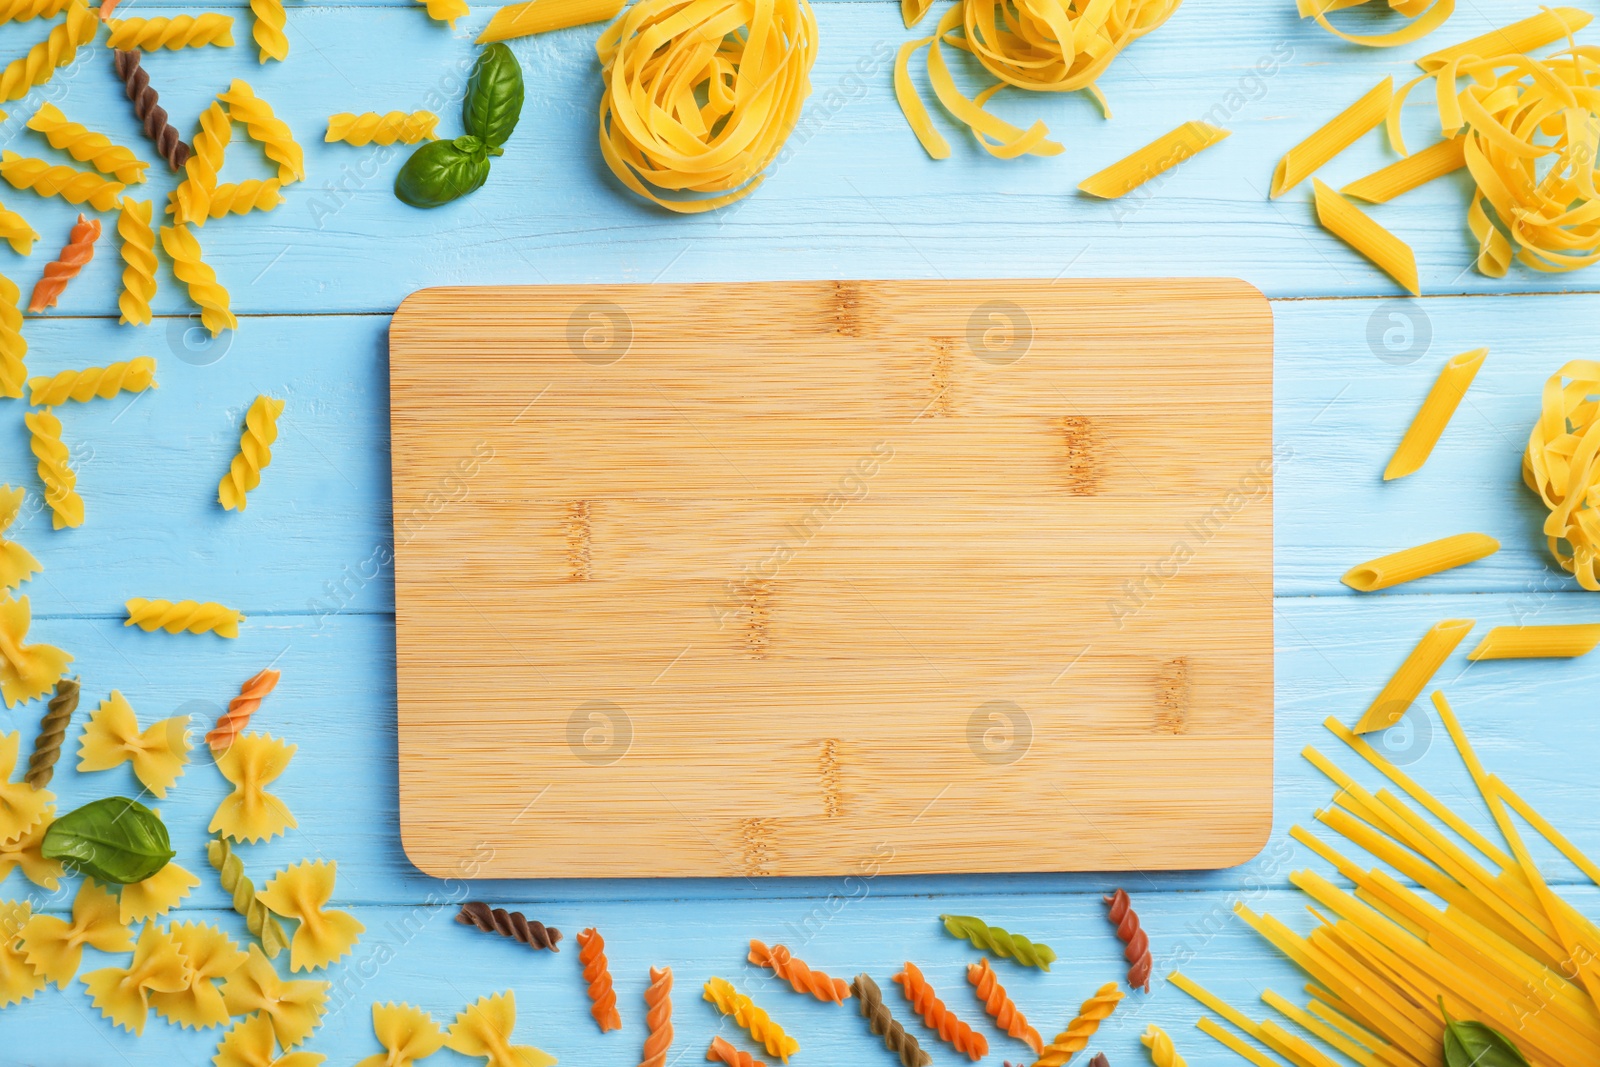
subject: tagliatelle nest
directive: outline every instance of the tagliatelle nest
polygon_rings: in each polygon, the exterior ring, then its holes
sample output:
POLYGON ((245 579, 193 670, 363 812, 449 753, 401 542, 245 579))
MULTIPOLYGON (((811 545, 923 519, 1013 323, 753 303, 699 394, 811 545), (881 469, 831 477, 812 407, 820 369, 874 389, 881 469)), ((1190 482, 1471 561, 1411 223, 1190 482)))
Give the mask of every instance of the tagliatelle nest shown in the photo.
POLYGON ((596 46, 605 80, 599 115, 599 146, 610 169, 630 190, 670 210, 686 213, 710 211, 746 196, 758 186, 798 120, 804 100, 810 91, 809 73, 816 56, 818 30, 807 0, 638 0, 600 38, 596 46), (650 187, 668 192, 717 194, 699 198, 662 197, 650 187))
POLYGON ((1600 361, 1572 361, 1546 382, 1540 419, 1532 431, 1523 464, 1525 484, 1538 493, 1551 512, 1543 527, 1551 551, 1563 568, 1575 575, 1583 589, 1600 592, 1600 361))
MULTIPOLYGON (((1048 140, 1048 128, 1037 120, 1026 132, 994 116, 982 106, 1006 85, 1041 92, 1091 91, 1105 108, 1095 82, 1124 47, 1163 24, 1178 7, 1182 0, 960 0, 941 17, 933 35, 903 43, 896 60, 895 85, 898 101, 919 141, 934 159, 948 158, 949 146, 935 128, 909 77, 909 57, 924 45, 929 48, 927 66, 930 84, 944 109, 970 128, 985 149, 999 158, 1014 158, 1023 154, 1054 155, 1063 152, 1060 143, 1048 140), (970 53, 998 82, 969 98, 956 87, 942 52, 943 43, 970 53)), ((932 0, 902 0, 902 11, 908 28, 922 18, 932 0)))

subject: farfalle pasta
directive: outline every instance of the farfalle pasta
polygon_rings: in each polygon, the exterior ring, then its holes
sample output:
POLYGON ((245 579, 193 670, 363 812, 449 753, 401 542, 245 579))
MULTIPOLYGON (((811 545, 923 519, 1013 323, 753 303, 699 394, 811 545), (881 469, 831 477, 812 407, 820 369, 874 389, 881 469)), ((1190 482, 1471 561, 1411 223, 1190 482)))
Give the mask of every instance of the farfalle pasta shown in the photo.
MULTIPOLYGON (((20 870, 26 879, 52 892, 58 889, 60 880, 64 872, 62 863, 58 860, 45 858, 41 850, 44 835, 54 818, 55 808, 47 805, 39 819, 19 836, 0 842, 0 882, 14 870, 20 870)), ((6 932, 0 927, 0 936, 6 932)))
POLYGON ((444 1046, 467 1056, 485 1058, 488 1067, 552 1067, 556 1062, 556 1058, 534 1047, 510 1045, 516 1019, 514 991, 508 990, 503 993, 482 997, 459 1014, 449 1030, 444 1046))
POLYGON ((151 993, 149 1004, 161 1017, 186 1029, 203 1029, 227 1024, 230 1016, 217 983, 243 966, 248 957, 221 929, 211 923, 173 923, 168 932, 189 965, 188 985, 180 991, 151 993))
POLYGON ((276 914, 300 922, 290 942, 291 970, 296 972, 327 967, 350 952, 365 926, 350 913, 326 907, 333 894, 337 866, 333 861, 303 861, 273 875, 260 892, 259 899, 276 914))
POLYGON ((221 995, 231 1016, 258 1014, 267 1019, 271 1032, 282 1047, 291 1048, 305 1041, 320 1023, 325 1011, 330 982, 314 980, 288 980, 281 978, 259 946, 251 944, 245 962, 225 978, 221 995))
POLYGON ((160 720, 141 732, 132 707, 118 690, 113 690, 92 714, 80 738, 78 770, 82 772, 104 771, 130 761, 136 777, 157 797, 163 797, 181 775, 188 760, 189 743, 188 732, 189 716, 183 715, 160 720))
POLYGON ((48 985, 44 977, 36 973, 26 961, 19 946, 19 932, 32 917, 30 902, 25 901, 0 900, 0 1009, 31 998, 48 985))
POLYGON ((120 892, 120 918, 127 925, 163 915, 177 906, 183 898, 200 885, 200 879, 177 863, 170 861, 155 874, 141 881, 124 885, 120 892))
POLYGON ((269 839, 299 825, 284 803, 264 788, 282 775, 297 747, 264 734, 245 733, 216 759, 216 766, 225 779, 234 786, 234 791, 221 802, 209 826, 209 832, 221 834, 234 840, 256 842, 269 839))
POLYGON ((14 731, 8 735, 0 735, 0 839, 8 840, 18 838, 36 824, 53 801, 53 796, 48 790, 35 788, 24 781, 14 782, 9 779, 16 767, 20 753, 20 731, 14 731))
POLYGON ((303 1051, 275 1055, 273 1029, 266 1015, 256 1015, 235 1024, 221 1040, 211 1061, 214 1067, 318 1067, 326 1058, 323 1054, 303 1051))
POLYGON ((81 965, 83 947, 87 945, 104 952, 125 952, 135 949, 133 935, 120 921, 118 899, 93 880, 85 878, 74 900, 71 921, 43 913, 31 916, 20 930, 20 950, 27 964, 45 983, 53 983, 64 990, 72 980, 81 965))
MULTIPOLYGON (((0 692, 8 708, 19 702, 30 701, 52 690, 74 657, 58 648, 41 643, 29 645, 24 642, 31 624, 31 612, 28 597, 14 598, 8 592, 0 602, 0 692)), ((17 754, 13 751, 9 761, 0 756, 0 763, 9 774, 17 754)), ((0 821, 0 831, 6 825, 0 821)))
POLYGON ((444 1046, 446 1035, 428 1013, 405 1003, 397 1004, 391 1003, 384 1005, 373 1003, 372 1008, 373 1033, 386 1051, 363 1058, 355 1067, 413 1067, 416 1061, 431 1055, 444 1046))
MULTIPOLYGON (((0 585, 8 589, 15 588, 42 569, 36 558, 24 546, 0 536, 0 585)), ((25 498, 25 490, 7 485, 0 485, 0 534, 4 533, 15 521, 25 498)))

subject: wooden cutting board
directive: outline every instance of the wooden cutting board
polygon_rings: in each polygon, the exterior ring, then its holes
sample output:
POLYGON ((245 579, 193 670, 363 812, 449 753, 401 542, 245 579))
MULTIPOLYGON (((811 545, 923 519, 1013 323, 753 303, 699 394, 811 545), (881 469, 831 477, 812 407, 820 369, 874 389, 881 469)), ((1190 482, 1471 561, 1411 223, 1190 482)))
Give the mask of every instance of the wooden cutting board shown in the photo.
POLYGON ((1232 280, 848 282, 429 289, 410 296, 392 319, 391 363, 401 829, 415 865, 439 877, 745 876, 1219 867, 1247 860, 1265 843, 1272 819, 1272 312, 1256 289, 1232 280))

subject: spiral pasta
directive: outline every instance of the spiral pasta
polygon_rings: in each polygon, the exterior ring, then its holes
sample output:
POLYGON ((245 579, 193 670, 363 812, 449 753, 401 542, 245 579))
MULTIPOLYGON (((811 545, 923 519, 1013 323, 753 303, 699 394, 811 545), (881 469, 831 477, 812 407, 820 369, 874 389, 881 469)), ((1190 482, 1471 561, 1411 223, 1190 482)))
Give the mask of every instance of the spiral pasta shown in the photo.
POLYGON ((286 769, 297 747, 270 736, 246 732, 215 760, 218 771, 235 788, 219 805, 208 827, 208 831, 238 841, 259 842, 279 835, 296 826, 298 822, 281 800, 266 790, 286 769))
POLYGON ((0 484, 0 587, 13 590, 43 568, 36 559, 23 545, 7 539, 2 535, 15 521, 25 499, 25 490, 0 484))
POLYGON ((109 36, 107 43, 111 49, 153 51, 165 49, 174 51, 211 45, 228 48, 234 43, 231 31, 233 20, 231 16, 208 12, 197 16, 183 15, 167 17, 108 19, 109 36))
POLYGON ((0 23, 7 23, 31 20, 37 18, 48 18, 60 14, 72 0, 3 0, 0 4, 0 23))
POLYGON ((763 1044, 768 1053, 786 1062, 788 1057, 799 1051, 799 1043, 789 1035, 746 995, 739 992, 726 980, 719 977, 713 977, 704 984, 704 999, 714 1004, 720 1012, 733 1017, 735 1023, 747 1030, 752 1039, 763 1044))
POLYGON ((1069 1024, 1067 1029, 1059 1034, 1046 1046, 1033 1067, 1061 1067, 1076 1053, 1082 1051, 1104 1020, 1110 1016, 1124 995, 1115 983, 1106 983, 1090 998, 1083 1002, 1078 1014, 1069 1024))
POLYGON ((600 149, 609 169, 628 189, 660 206, 681 213, 707 212, 742 198, 759 186, 800 116, 817 47, 816 21, 807 0, 637 0, 597 41, 603 84, 599 116, 600 149), (711 194, 700 198, 664 197, 655 192, 711 194))
POLYGON ((56 305, 70 280, 78 275, 93 258, 95 244, 101 233, 101 224, 98 219, 90 220, 80 213, 58 258, 45 266, 41 279, 36 283, 30 299, 29 311, 36 314, 56 305))
POLYGON ((28 350, 27 343, 21 332, 22 318, 20 307, 21 292, 17 284, 0 274, 0 397, 21 398, 26 376, 25 358, 28 350))
POLYGON ((285 401, 262 395, 256 398, 247 411, 238 454, 233 458, 229 472, 219 481, 218 501, 225 510, 244 510, 247 505, 247 493, 260 485, 261 473, 271 462, 271 446, 277 439, 277 421, 284 408, 285 401))
POLYGON ((576 936, 583 978, 587 985, 587 993, 591 1003, 591 1014, 602 1033, 621 1028, 621 1020, 607 958, 604 953, 604 939, 594 927, 579 932, 576 936))
POLYGON ((1141 1036, 1141 1041, 1148 1050, 1154 1067, 1187 1067, 1186 1061, 1177 1052, 1169 1035, 1158 1026, 1152 1023, 1147 1025, 1145 1032, 1141 1036))
POLYGON ((292 1048, 306 1040, 320 1023, 326 1008, 330 983, 326 981, 282 979, 259 945, 250 945, 245 963, 226 978, 222 990, 223 1000, 231 1016, 258 1014, 268 1021, 269 1031, 284 1049, 292 1048))
POLYGON ((212 195, 218 184, 217 174, 223 163, 225 150, 231 135, 231 125, 227 113, 219 102, 214 101, 200 114, 198 131, 192 141, 192 151, 185 164, 185 176, 171 195, 167 213, 174 215, 174 223, 203 223, 209 212, 212 195))
POLYGON ((160 628, 171 635, 186 631, 196 634, 214 632, 225 638, 238 638, 238 624, 246 618, 243 614, 215 602, 200 603, 192 600, 174 601, 138 597, 129 599, 124 603, 128 614, 124 626, 137 626, 148 633, 160 628))
POLYGON ((206 742, 214 755, 219 755, 230 747, 245 727, 266 696, 273 691, 281 677, 280 672, 267 667, 241 684, 240 693, 231 699, 226 710, 219 718, 214 728, 205 735, 206 742))
POLYGON ((80 683, 75 679, 63 678, 57 683, 41 722, 24 780, 29 787, 37 791, 46 789, 52 780, 55 765, 58 760, 67 727, 79 703, 80 695, 80 683))
POLYGON ((31 254, 33 242, 39 239, 39 235, 21 215, 0 205, 0 239, 6 240, 18 255, 27 256, 31 254))
POLYGON ((150 1005, 161 1017, 186 1029, 210 1028, 227 1024, 229 1015, 217 984, 244 964, 248 957, 223 931, 213 924, 194 922, 171 923, 170 934, 189 965, 188 982, 184 989, 174 992, 156 992, 149 996, 150 1005))
MULTIPOLYGON (((14 598, 8 591, 0 601, 0 692, 8 708, 35 699, 49 691, 60 681, 73 657, 57 647, 41 643, 32 645, 24 644, 31 622, 31 608, 27 597, 14 598)), ((9 758, 5 757, 6 746, 0 743, 0 765, 9 776, 17 753, 11 750, 9 758)), ((8 828, 0 821, 0 838, 12 836, 16 828, 8 828)))
POLYGON ((46 39, 34 45, 25 56, 13 61, 0 71, 0 102, 22 99, 33 87, 45 84, 53 77, 55 70, 72 62, 80 47, 93 41, 101 22, 82 0, 72 0, 67 6, 65 21, 52 29, 46 39))
POLYGON ((286 60, 289 50, 289 43, 284 30, 286 23, 286 14, 281 0, 250 0, 250 7, 254 18, 252 36, 259 50, 259 62, 265 64, 269 58, 280 61, 286 60))
POLYGON ((375 1037, 386 1051, 360 1060, 355 1067, 412 1067, 417 1060, 428 1057, 444 1046, 445 1034, 427 1012, 405 1003, 397 1005, 391 1002, 386 1005, 372 1004, 372 1022, 375 1037))
POLYGON ((976 916, 941 915, 940 918, 948 932, 953 936, 968 941, 976 947, 1001 957, 1014 959, 1018 964, 1047 971, 1058 956, 1048 945, 1032 942, 1028 938, 988 924, 976 916))
POLYGON ((535 920, 529 920, 523 913, 494 908, 483 902, 471 901, 462 904, 456 918, 457 923, 473 926, 480 930, 515 940, 535 950, 544 949, 559 953, 558 943, 562 936, 561 931, 535 920))
POLYGON ((244 870, 243 863, 233 851, 226 837, 215 837, 208 843, 207 858, 212 867, 217 870, 222 888, 229 895, 233 909, 244 919, 248 930, 259 942, 267 957, 274 958, 288 945, 288 937, 280 923, 259 899, 255 886, 244 870))
POLYGON ((162 797, 183 773, 188 760, 189 743, 187 731, 189 715, 181 715, 158 721, 143 731, 139 730, 134 711, 119 691, 113 690, 91 715, 80 738, 78 770, 82 772, 103 771, 131 762, 136 777, 157 797, 162 797))
POLYGON ((229 292, 217 281, 215 271, 201 259, 202 252, 197 240, 187 225, 180 225, 160 227, 161 245, 171 260, 174 275, 185 284, 191 301, 201 308, 201 324, 215 337, 225 329, 237 329, 237 317, 231 312, 229 292))
POLYGON ((256 96, 252 88, 242 80, 235 79, 218 99, 227 106, 231 119, 245 124, 250 137, 260 143, 267 158, 279 164, 279 179, 282 185, 305 179, 303 149, 295 140, 288 125, 276 117, 270 105, 256 96))
POLYGON ((153 202, 133 200, 125 197, 121 202, 116 231, 121 241, 120 255, 125 265, 121 275, 121 288, 118 297, 121 324, 147 325, 152 321, 151 301, 157 292, 155 242, 155 234, 152 228, 153 202))
POLYGON ((321 860, 315 861, 304 860, 272 876, 258 895, 261 902, 278 915, 298 920, 299 924, 290 942, 291 971, 326 968, 350 952, 365 927, 355 916, 347 912, 326 907, 333 894, 337 867, 333 861, 321 860))
MULTIPOLYGON (((1028 154, 1045 156, 1061 154, 1062 144, 1048 139, 1048 128, 1039 120, 1025 131, 1000 119, 983 106, 1006 85, 1033 91, 1068 92, 1085 89, 1101 99, 1095 82, 1126 46, 1165 23, 1182 0, 1104 0, 1066 5, 1053 0, 960 0, 945 12, 932 35, 903 43, 896 58, 894 80, 897 99, 911 128, 931 158, 948 158, 950 147, 934 125, 911 80, 908 66, 913 53, 927 46, 927 75, 938 100, 950 115, 969 128, 980 145, 993 156, 1009 159, 1028 154), (957 88, 944 58, 942 43, 968 52, 998 81, 969 99, 957 88)), ((925 15, 931 0, 901 0, 908 27, 925 15)))
POLYGON ((51 509, 54 529, 75 528, 83 524, 84 506, 81 496, 75 491, 76 476, 69 464, 69 451, 61 438, 62 428, 59 420, 49 409, 24 413, 24 421, 30 432, 31 448, 36 458, 39 477, 45 488, 45 500, 51 509))
POLYGON ((181 140, 175 127, 171 125, 166 110, 159 105, 159 94, 150 86, 148 73, 142 68, 140 52, 136 51, 115 50, 113 54, 116 76, 124 82, 125 96, 133 103, 135 115, 141 123, 144 132, 168 163, 171 170, 176 171, 184 166, 190 153, 189 146, 181 140))
POLYGON ((372 143, 387 145, 397 142, 411 144, 436 138, 435 129, 439 120, 437 114, 419 109, 409 114, 396 110, 382 114, 370 112, 360 114, 342 113, 329 116, 325 142, 343 142, 356 146, 363 146, 372 143))
POLYGON ((672 971, 670 967, 659 968, 652 966, 649 971, 650 982, 644 993, 647 1032, 639 1067, 665 1067, 668 1052, 673 1041, 674 1031, 671 1019, 672 1007, 670 996, 673 983, 672 971))
POLYGON ((975 1062, 989 1053, 987 1039, 957 1017, 936 994, 918 967, 908 961, 893 980, 902 987, 903 993, 915 1012, 922 1016, 925 1025, 959 1052, 967 1055, 975 1062))
POLYGON ((52 164, 40 159, 24 157, 7 150, 0 153, 0 176, 16 189, 30 189, 44 197, 60 196, 70 204, 79 205, 87 201, 96 211, 112 211, 117 205, 125 186, 121 183, 90 172, 80 171, 64 164, 52 164))
POLYGON ((985 1011, 1008 1036, 1024 1042, 1038 1055, 1043 1049, 1042 1037, 1012 1001, 985 957, 977 963, 969 965, 967 975, 976 996, 983 1005, 985 1011))
POLYGON ((1116 936, 1126 944, 1124 955, 1129 965, 1127 980, 1130 987, 1139 988, 1148 993, 1153 962, 1148 936, 1142 928, 1138 917, 1132 908, 1130 899, 1125 890, 1117 888, 1112 896, 1103 897, 1103 901, 1108 907, 1108 919, 1116 928, 1116 936))
POLYGON ((870 976, 864 973, 856 976, 851 986, 858 1001, 861 1015, 868 1020, 870 1032, 883 1038, 885 1047, 897 1055, 903 1067, 931 1067, 932 1057, 892 1014, 883 1000, 881 990, 870 976))
POLYGON ((1550 512, 1543 525, 1550 551, 1562 568, 1574 575, 1583 589, 1600 592, 1600 457, 1600 402, 1593 398, 1600 393, 1600 361, 1569 361, 1544 385, 1540 418, 1532 430, 1523 460, 1523 480, 1538 495, 1550 512))
POLYGON ((706 1053, 706 1060, 725 1064, 729 1067, 766 1067, 765 1063, 757 1059, 752 1055, 737 1048, 721 1037, 713 1037, 706 1053))
POLYGON ((751 939, 749 947, 748 961, 757 965, 771 968, 778 977, 790 983, 794 991, 809 994, 824 1002, 841 1004, 851 995, 849 985, 841 979, 812 970, 803 962, 795 958, 783 944, 776 944, 769 948, 759 940, 751 939))
MULTIPOLYGON (((242 215, 256 211, 271 211, 283 202, 278 179, 250 179, 242 182, 219 185, 211 193, 208 215, 211 219, 221 218, 228 214, 242 215)), ((204 219, 197 221, 197 225, 204 225, 204 219)))
POLYGON ((67 151, 76 161, 88 163, 94 170, 126 184, 143 183, 148 164, 140 159, 128 148, 115 144, 105 135, 88 129, 80 124, 68 120, 54 104, 44 103, 27 123, 28 128, 45 134, 48 143, 54 148, 67 151))
POLYGON ((134 950, 134 940, 131 932, 121 923, 117 898, 92 879, 84 879, 73 901, 70 921, 46 914, 32 915, 18 932, 21 954, 29 967, 46 983, 53 983, 64 990, 75 976, 81 963, 84 945, 105 952, 124 952, 134 950))

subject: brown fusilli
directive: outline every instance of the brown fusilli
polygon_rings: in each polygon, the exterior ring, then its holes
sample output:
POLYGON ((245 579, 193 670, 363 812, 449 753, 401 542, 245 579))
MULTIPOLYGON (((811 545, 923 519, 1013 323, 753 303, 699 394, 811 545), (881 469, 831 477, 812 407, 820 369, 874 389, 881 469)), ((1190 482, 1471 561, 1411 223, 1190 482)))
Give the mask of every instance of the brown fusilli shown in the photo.
POLYGON ((546 926, 536 920, 529 920, 521 912, 509 912, 504 909, 494 908, 484 902, 464 902, 455 920, 465 925, 472 925, 485 932, 490 932, 519 941, 534 949, 547 949, 554 952, 559 952, 557 944, 563 935, 558 929, 546 926))
POLYGON ((145 135, 149 138, 174 171, 181 169, 189 158, 190 148, 181 139, 175 127, 170 124, 167 113, 158 103, 158 94, 149 84, 149 74, 141 67, 141 53, 137 50, 113 50, 115 74, 125 83, 125 95, 133 102, 135 114, 142 124, 145 135))
POLYGON ((1126 945, 1124 955, 1129 964, 1127 979, 1130 987, 1139 988, 1148 993, 1153 962, 1148 936, 1143 930, 1137 915, 1131 907, 1130 899, 1125 890, 1118 888, 1112 896, 1101 898, 1109 906, 1108 918, 1116 927, 1116 934, 1126 945))
POLYGON ((864 973, 858 975, 852 983, 852 990, 859 1001, 861 1015, 868 1019, 871 1032, 882 1037, 886 1048, 897 1054, 903 1067, 930 1067, 933 1059, 893 1016, 883 999, 881 990, 870 976, 864 973))
POLYGON ((37 736, 24 780, 27 785, 36 790, 45 789, 52 779, 54 766, 58 759, 65 732, 79 701, 80 688, 78 680, 63 678, 56 683, 54 695, 50 699, 37 736))

